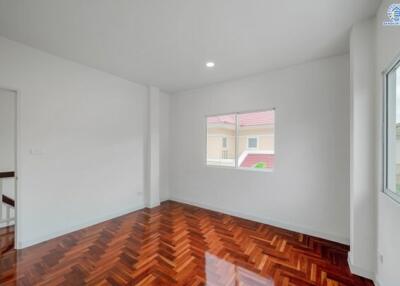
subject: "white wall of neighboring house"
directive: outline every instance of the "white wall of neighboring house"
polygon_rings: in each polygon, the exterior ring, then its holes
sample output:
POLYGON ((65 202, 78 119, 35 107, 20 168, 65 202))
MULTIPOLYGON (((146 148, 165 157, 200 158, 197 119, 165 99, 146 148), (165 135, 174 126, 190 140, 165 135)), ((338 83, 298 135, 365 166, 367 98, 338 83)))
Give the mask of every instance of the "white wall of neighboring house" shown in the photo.
POLYGON ((215 125, 208 123, 207 126, 207 161, 213 165, 221 165, 230 166, 234 163, 237 147, 238 153, 238 165, 239 167, 248 154, 252 154, 256 153, 260 154, 267 153, 269 154, 274 152, 274 130, 273 126, 264 125, 248 127, 242 127, 239 129, 237 142, 239 146, 236 146, 236 129, 228 124, 226 128, 222 128, 221 125, 215 125), (257 138, 257 148, 248 148, 248 138, 257 138), (223 139, 226 139, 227 146, 223 147, 223 139))
POLYGON ((207 124, 207 160, 213 162, 217 162, 221 160, 226 160, 235 161, 235 152, 236 152, 235 148, 236 140, 235 136, 236 132, 234 125, 228 125, 224 128, 220 126, 216 126, 212 124, 207 124), (223 146, 223 138, 226 138, 226 147, 223 146), (223 152, 225 156, 222 156, 223 152))
POLYGON ((0 37, 0 86, 12 87, 19 90, 19 140, 19 159, 18 212, 19 216, 17 236, 18 247, 23 247, 138 208, 143 207, 144 156, 143 145, 145 131, 143 123, 146 117, 148 88, 144 86, 59 58, 0 37))
POLYGON ((296 230, 347 243, 349 239, 349 68, 349 59, 347 54, 304 64, 239 80, 231 81, 200 89, 175 94, 171 98, 171 164, 170 191, 172 199, 212 208, 296 230), (206 140, 205 117, 208 115, 265 109, 276 108, 275 118, 275 149, 276 159, 274 172, 260 172, 210 167, 206 167, 206 140))

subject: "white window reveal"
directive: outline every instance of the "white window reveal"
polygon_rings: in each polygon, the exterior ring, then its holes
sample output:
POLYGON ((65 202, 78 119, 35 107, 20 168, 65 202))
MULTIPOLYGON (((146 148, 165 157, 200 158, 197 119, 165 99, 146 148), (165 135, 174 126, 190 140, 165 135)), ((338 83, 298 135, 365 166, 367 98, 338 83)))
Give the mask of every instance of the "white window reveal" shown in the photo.
POLYGON ((400 202, 400 60, 399 60, 385 72, 384 83, 385 89, 384 100, 385 98, 384 111, 384 168, 385 172, 384 179, 384 192, 395 200, 400 202))

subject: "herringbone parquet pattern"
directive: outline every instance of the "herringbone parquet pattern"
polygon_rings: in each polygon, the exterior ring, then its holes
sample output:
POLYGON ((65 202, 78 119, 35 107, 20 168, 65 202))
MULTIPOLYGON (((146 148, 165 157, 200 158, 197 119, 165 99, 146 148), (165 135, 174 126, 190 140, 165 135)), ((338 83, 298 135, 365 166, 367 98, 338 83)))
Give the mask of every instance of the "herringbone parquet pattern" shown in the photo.
POLYGON ((350 286, 373 285, 370 281, 350 274, 347 262, 348 247, 297 233, 175 202, 165 202, 158 208, 141 210, 49 241, 17 252, 6 247, 10 232, 0 232, 2 255, 0 259, 0 285, 190 285, 247 285, 290 286, 297 285, 350 286))

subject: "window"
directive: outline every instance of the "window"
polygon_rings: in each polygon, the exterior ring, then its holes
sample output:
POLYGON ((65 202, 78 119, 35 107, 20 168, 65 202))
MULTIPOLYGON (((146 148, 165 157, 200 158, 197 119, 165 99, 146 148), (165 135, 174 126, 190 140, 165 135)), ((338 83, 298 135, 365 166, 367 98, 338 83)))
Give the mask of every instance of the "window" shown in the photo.
POLYGON ((222 166, 241 169, 260 170, 272 170, 274 166, 275 156, 274 145, 275 123, 275 110, 244 113, 238 113, 214 116, 207 117, 207 165, 222 166))
POLYGON ((256 149, 258 145, 258 138, 256 137, 248 137, 247 140, 247 148, 250 149, 256 149))
POLYGON ((227 137, 223 137, 222 140, 222 148, 226 149, 227 147, 227 137))
POLYGON ((391 197, 400 202, 400 61, 385 73, 385 87, 384 122, 385 120, 384 137, 384 168, 385 172, 384 181, 384 191, 391 197))

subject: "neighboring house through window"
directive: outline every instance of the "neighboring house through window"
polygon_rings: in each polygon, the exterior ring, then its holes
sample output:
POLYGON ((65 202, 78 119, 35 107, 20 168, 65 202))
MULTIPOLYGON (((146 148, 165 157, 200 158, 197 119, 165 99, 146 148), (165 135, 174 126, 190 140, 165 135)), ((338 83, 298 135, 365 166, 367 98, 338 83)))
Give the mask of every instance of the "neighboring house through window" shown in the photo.
POLYGON ((240 113, 236 113, 206 117, 207 129, 207 165, 229 167, 242 169, 265 170, 273 170, 275 159, 274 147, 275 143, 274 139, 275 131, 275 110, 240 113))

